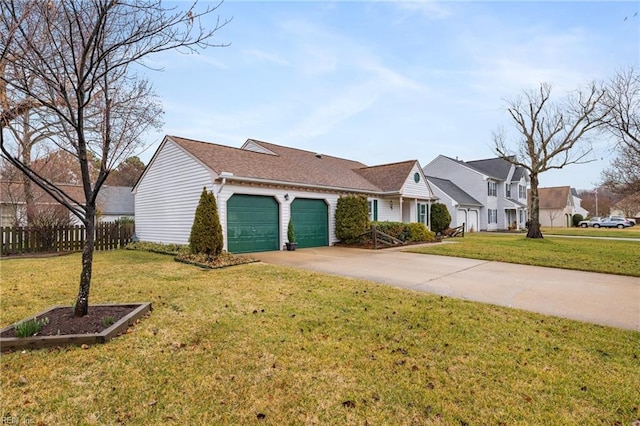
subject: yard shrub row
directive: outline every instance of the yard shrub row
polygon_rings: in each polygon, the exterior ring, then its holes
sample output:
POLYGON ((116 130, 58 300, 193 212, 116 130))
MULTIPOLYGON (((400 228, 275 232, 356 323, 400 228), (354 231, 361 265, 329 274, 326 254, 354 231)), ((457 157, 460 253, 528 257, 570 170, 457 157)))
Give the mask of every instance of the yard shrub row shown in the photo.
POLYGON ((382 232, 404 242, 427 242, 435 240, 435 233, 431 231, 422 223, 408 223, 384 221, 385 222, 373 222, 377 229, 382 232))

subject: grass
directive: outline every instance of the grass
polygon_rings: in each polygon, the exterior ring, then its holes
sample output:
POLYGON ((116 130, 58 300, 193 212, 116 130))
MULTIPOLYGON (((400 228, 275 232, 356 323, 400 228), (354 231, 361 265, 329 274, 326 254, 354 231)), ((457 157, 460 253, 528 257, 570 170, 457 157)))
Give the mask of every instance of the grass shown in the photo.
POLYGON ((630 228, 621 229, 613 228, 615 229, 605 228, 542 228, 543 235, 557 235, 578 236, 601 237, 628 238, 640 238, 640 226, 628 227, 630 228))
POLYGON ((640 242, 631 240, 627 241, 594 239, 562 238, 527 239, 524 234, 503 234, 483 232, 479 233, 465 234, 465 238, 456 238, 449 240, 450 244, 442 244, 412 248, 407 250, 418 253, 462 257, 522 264, 570 269, 640 277, 640 242))
MULTIPOLYGON (((205 270, 173 261, 170 257, 146 252, 118 251, 96 253, 91 303, 153 301, 154 311, 128 334, 89 349, 65 348, 2 354, 0 381, 2 414, 37 424, 185 424, 457 424, 630 424, 639 418, 640 334, 509 309, 402 290, 382 285, 257 263, 216 270, 205 270)), ((80 265, 80 255, 35 260, 15 259, 2 261, 0 321, 5 326, 54 304, 70 304, 75 294, 80 265)))

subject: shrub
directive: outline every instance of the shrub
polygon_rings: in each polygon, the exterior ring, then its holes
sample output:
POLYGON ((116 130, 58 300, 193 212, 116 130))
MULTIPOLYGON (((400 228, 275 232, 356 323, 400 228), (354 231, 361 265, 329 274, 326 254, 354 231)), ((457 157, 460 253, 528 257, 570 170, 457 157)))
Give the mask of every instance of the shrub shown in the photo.
POLYGON ((407 224, 400 222, 385 221, 383 222, 376 222, 374 223, 378 231, 382 232, 392 237, 402 241, 408 241, 408 231, 406 227, 407 224))
POLYGON ((114 222, 119 225, 124 225, 135 224, 135 220, 134 217, 126 216, 115 220, 114 222))
POLYGON ((296 238, 292 220, 290 219, 288 223, 287 236, 288 242, 290 243, 294 243, 296 242, 296 238))
POLYGON ((167 244, 150 242, 142 241, 138 241, 129 243, 125 248, 128 250, 146 251, 154 253, 172 255, 176 255, 190 251, 189 246, 177 244, 167 244))
POLYGON ((447 209, 446 205, 439 203, 434 203, 431 207, 431 229, 436 233, 440 233, 449 227, 449 225, 451 222, 451 216, 447 209))
POLYGON ((368 217, 369 215, 367 198, 363 196, 354 196, 351 195, 338 198, 335 217, 336 223, 335 233, 338 239, 343 242, 349 244, 360 242, 364 233, 368 231, 370 226, 368 217))
POLYGON ((409 242, 418 242, 435 241, 435 233, 431 231, 422 223, 410 223, 406 224, 409 242))
POLYGON ((584 217, 580 214, 574 214, 572 217, 572 223, 573 227, 577 227, 580 225, 578 225, 580 221, 584 220, 584 217))
POLYGON ((435 240, 435 233, 428 230, 428 229, 423 223, 408 223, 386 221, 382 222, 375 222, 376 228, 380 231, 404 242, 426 242, 435 240))
POLYGON ((223 244, 222 228, 220 224, 215 196, 204 187, 202 192, 199 204, 196 210, 189 240, 189 245, 192 253, 202 253, 213 257, 217 256, 222 252, 223 244))

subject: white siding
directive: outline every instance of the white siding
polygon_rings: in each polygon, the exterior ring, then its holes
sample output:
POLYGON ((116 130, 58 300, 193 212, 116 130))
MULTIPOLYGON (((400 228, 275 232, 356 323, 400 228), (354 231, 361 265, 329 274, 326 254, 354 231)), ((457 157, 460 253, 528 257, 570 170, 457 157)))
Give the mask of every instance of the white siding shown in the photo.
POLYGON ((279 246, 282 247, 287 240, 287 228, 290 216, 290 210, 291 204, 296 198, 317 199, 324 200, 328 207, 329 244, 332 245, 338 241, 335 236, 335 211, 339 195, 320 192, 294 190, 285 188, 269 187, 256 187, 233 184, 229 182, 223 186, 217 200, 220 222, 223 229, 224 239, 224 248, 227 249, 227 202, 235 194, 269 196, 274 197, 279 204, 279 225, 280 241, 279 246), (285 195, 288 195, 289 199, 285 200, 285 195))
POLYGON ((416 198, 422 200, 430 200, 432 196, 425 178, 417 162, 411 171, 408 176, 401 190, 403 197, 416 198), (414 177, 415 173, 419 173, 420 177, 419 182, 415 183, 414 177))
POLYGON ((402 218, 400 204, 400 197, 395 197, 393 198, 380 198, 378 202, 378 221, 386 221, 401 222, 402 218))
POLYGON ((158 152, 136 188, 135 203, 136 236, 142 241, 187 244, 196 209, 203 187, 211 190, 213 186, 210 171, 172 142, 167 139, 162 147, 158 152))

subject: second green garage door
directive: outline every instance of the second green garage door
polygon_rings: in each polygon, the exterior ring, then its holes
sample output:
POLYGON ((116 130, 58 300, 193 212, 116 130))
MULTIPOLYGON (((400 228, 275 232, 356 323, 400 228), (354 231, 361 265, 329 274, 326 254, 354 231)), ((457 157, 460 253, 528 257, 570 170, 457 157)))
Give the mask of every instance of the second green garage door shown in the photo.
POLYGON ((291 205, 291 216, 299 248, 325 246, 329 245, 328 220, 328 208, 326 203, 322 200, 296 198, 291 205))
POLYGON ((243 253, 265 251, 279 250, 279 205, 273 197, 246 195, 234 195, 227 201, 227 233, 228 251, 232 253, 243 253))

